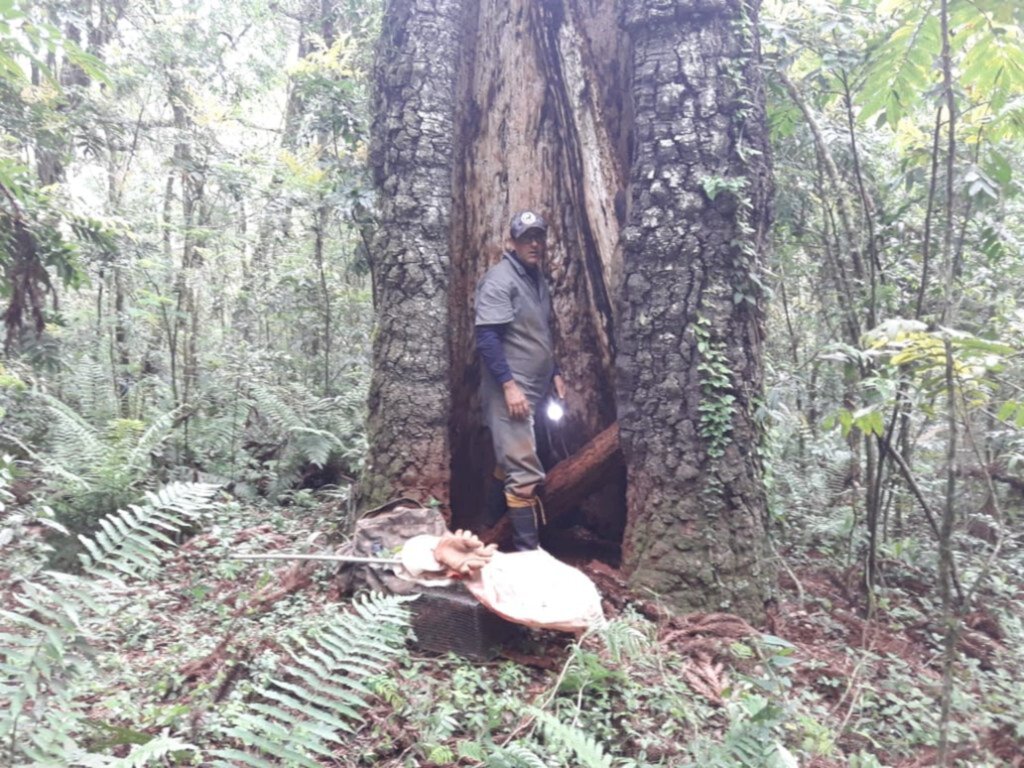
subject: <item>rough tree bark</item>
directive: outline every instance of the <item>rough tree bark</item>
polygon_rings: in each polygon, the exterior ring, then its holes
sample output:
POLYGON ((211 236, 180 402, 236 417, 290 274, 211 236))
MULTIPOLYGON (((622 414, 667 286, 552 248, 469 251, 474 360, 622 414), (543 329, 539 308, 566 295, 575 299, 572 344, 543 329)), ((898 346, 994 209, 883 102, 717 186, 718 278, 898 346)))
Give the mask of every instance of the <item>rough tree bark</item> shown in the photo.
POLYGON ((693 0, 673 3, 627 0, 623 17, 633 39, 635 134, 628 226, 623 230, 625 279, 617 361, 620 431, 628 478, 628 519, 623 560, 634 585, 653 589, 681 607, 722 608, 753 617, 761 613, 772 584, 764 550, 766 506, 759 449, 762 433, 756 418, 762 390, 762 295, 760 275, 769 222, 770 181, 762 87, 757 58, 756 5, 735 0, 693 0))
MULTIPOLYGON (((377 235, 371 248, 378 319, 370 409, 370 457, 357 500, 361 506, 410 493, 450 502, 454 523, 473 523, 492 460, 476 397, 480 373, 473 349, 473 291, 478 278, 499 256, 512 211, 538 207, 551 221, 547 265, 556 311, 556 354, 570 385, 568 422, 554 445, 573 452, 613 425, 620 412, 630 483, 625 554, 636 584, 658 588, 679 605, 729 606, 755 616, 765 593, 759 543, 764 505, 754 412, 761 383, 759 261, 767 224, 768 177, 763 128, 763 95, 757 82, 755 20, 743 18, 738 2, 671 3, 505 0, 390 0, 377 57, 373 164, 380 200, 377 235), (712 446, 698 409, 708 393, 733 400, 717 412, 720 436, 712 446), (703 317, 703 342, 712 346, 720 372, 712 388, 703 377, 694 323, 703 317)), ((625 480, 611 472, 611 484, 584 505, 582 521, 620 539, 627 522, 625 480)))
POLYGON ((442 500, 448 497, 450 456, 448 436, 449 402, 449 349, 448 291, 455 120, 456 73, 462 45, 462 3, 458 0, 412 0, 389 4, 383 26, 377 60, 373 159, 375 181, 380 191, 379 223, 370 253, 377 318, 369 408, 368 436, 372 447, 359 492, 362 504, 404 494, 442 500))

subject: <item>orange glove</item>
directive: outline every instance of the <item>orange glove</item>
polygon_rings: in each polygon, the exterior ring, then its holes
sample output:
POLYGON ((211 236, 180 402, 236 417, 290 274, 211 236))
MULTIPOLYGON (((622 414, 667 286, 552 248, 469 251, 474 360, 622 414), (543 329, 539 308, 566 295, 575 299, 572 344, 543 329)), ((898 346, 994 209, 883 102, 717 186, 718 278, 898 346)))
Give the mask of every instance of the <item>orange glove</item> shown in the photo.
POLYGON ((448 532, 443 535, 433 551, 434 557, 438 563, 448 568, 451 573, 469 578, 474 575, 489 562, 497 549, 497 544, 486 545, 472 532, 459 529, 453 533, 448 532))

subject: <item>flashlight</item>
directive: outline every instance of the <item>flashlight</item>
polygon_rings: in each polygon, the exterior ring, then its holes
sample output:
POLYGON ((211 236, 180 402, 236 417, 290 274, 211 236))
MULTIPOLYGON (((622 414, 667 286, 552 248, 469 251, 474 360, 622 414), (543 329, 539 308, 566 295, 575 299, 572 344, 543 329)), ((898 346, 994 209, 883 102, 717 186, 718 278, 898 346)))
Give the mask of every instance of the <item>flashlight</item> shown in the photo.
POLYGON ((559 423, 564 416, 565 412, 564 408, 557 398, 553 397, 549 399, 546 409, 546 413, 548 420, 554 423, 559 423))

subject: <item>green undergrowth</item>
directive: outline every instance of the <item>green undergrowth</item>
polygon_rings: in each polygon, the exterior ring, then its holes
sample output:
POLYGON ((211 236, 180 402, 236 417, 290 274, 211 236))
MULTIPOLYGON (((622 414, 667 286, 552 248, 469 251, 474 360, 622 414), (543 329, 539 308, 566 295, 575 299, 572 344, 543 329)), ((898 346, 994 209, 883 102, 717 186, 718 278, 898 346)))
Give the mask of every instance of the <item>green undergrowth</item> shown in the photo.
MULTIPOLYGON (((877 577, 873 598, 867 594, 865 571, 870 542, 865 527, 864 502, 851 482, 849 447, 779 411, 774 422, 771 494, 776 547, 784 564, 781 578, 783 589, 774 630, 796 644, 803 659, 796 672, 794 693, 823 713, 820 745, 833 755, 869 751, 887 766, 937 764, 944 632, 943 608, 938 586, 938 544, 916 497, 894 484, 879 523, 877 577)), ((1019 499, 1002 487, 995 499, 967 484, 958 487, 955 546, 957 653, 953 667, 950 730, 950 765, 999 766, 1012 764, 1024 750, 1024 700, 1016 694, 1024 680, 1024 626, 1019 607, 1024 588, 1024 542, 1019 533, 1019 499), (993 514, 999 500, 1006 515, 993 514)), ((920 472, 921 492, 935 499, 945 486, 943 472, 920 472)), ((938 465, 944 447, 921 442, 914 453, 923 466, 938 465)))
MULTIPOLYGON (((408 602, 396 598, 339 596, 333 569, 233 560, 236 553, 316 549, 339 512, 337 499, 299 494, 288 507, 240 502, 204 487, 176 486, 106 519, 86 545, 80 573, 47 571, 47 551, 62 534, 45 510, 18 506, 10 489, 12 470, 6 463, 0 472, 3 538, 1 662, 5 678, 0 726, 0 765, 144 765, 535 766, 900 766, 933 754, 936 736, 940 639, 930 590, 917 590, 913 563, 892 564, 878 599, 878 622, 865 622, 856 586, 815 560, 811 545, 791 556, 800 588, 787 584, 770 633, 741 636, 678 630, 691 625, 652 622, 628 607, 602 630, 576 640, 562 633, 524 632, 509 648, 511 658, 482 663, 423 653, 406 642, 411 634, 408 602)), ((1002 565, 991 581, 984 606, 1003 636, 985 643, 984 621, 975 616, 957 672, 953 738, 960 765, 997 766, 1021 743, 1024 706, 1020 703, 1022 622, 1012 610, 1020 575, 1002 565)), ((829 543, 818 530, 812 538, 817 548, 829 543)))

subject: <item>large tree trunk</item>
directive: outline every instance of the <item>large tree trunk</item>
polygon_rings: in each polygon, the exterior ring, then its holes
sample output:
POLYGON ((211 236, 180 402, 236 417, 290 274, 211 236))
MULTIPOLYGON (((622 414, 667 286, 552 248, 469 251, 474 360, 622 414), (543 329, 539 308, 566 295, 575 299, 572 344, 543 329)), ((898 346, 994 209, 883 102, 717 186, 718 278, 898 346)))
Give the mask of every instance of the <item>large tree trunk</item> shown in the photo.
POLYGON ((375 180, 380 192, 380 214, 371 256, 377 323, 374 344, 368 430, 371 449, 359 492, 361 506, 404 494, 443 500, 448 498, 450 459, 448 434, 450 410, 449 367, 450 348, 448 299, 455 120, 456 81, 464 34, 462 28, 463 4, 458 0, 409 0, 388 4, 380 41, 375 76, 378 86, 375 103, 373 163, 375 180))
POLYGON ((764 107, 756 32, 755 4, 734 0, 698 0, 668 4, 646 0, 628 0, 624 17, 634 43, 635 151, 631 176, 629 226, 623 231, 625 279, 617 361, 621 442, 627 466, 628 520, 623 560, 634 585, 652 589, 680 607, 723 609, 757 617, 773 587, 764 550, 766 507, 759 450, 762 437, 757 415, 762 395, 762 315, 761 260, 767 239, 770 185, 764 107))
MULTIPOLYGON (((493 461, 476 394, 481 371, 473 349, 473 293, 477 280, 499 256, 512 212, 525 207, 540 209, 551 223, 546 268, 554 297, 556 355, 569 383, 569 418, 551 444, 555 459, 574 452, 615 422, 620 407, 629 474, 628 562, 638 585, 653 586, 681 604, 682 591, 697 585, 708 594, 691 596, 715 607, 727 601, 753 615, 763 596, 754 528, 761 527, 764 504, 753 411, 761 384, 758 258, 766 224, 767 186, 765 156, 740 159, 740 144, 763 153, 763 96, 754 81, 754 20, 742 21, 733 5, 706 2, 699 11, 676 2, 662 19, 639 3, 595 3, 588 0, 482 0, 477 4, 449 0, 390 0, 378 53, 374 167, 381 213, 372 252, 378 319, 370 409, 370 459, 357 500, 363 505, 411 493, 449 503, 456 524, 474 524, 493 461), (701 428, 702 364, 692 323, 707 318, 709 342, 730 370, 713 394, 735 397, 724 432, 714 444, 701 428), (728 189, 712 201, 704 189, 718 177, 728 189), (715 538, 712 564, 694 558, 715 538), (661 551, 661 542, 680 542, 670 553, 661 551)), ((628 518, 622 473, 611 472, 609 487, 583 504, 582 522, 617 520, 611 533, 620 538, 628 518)))

